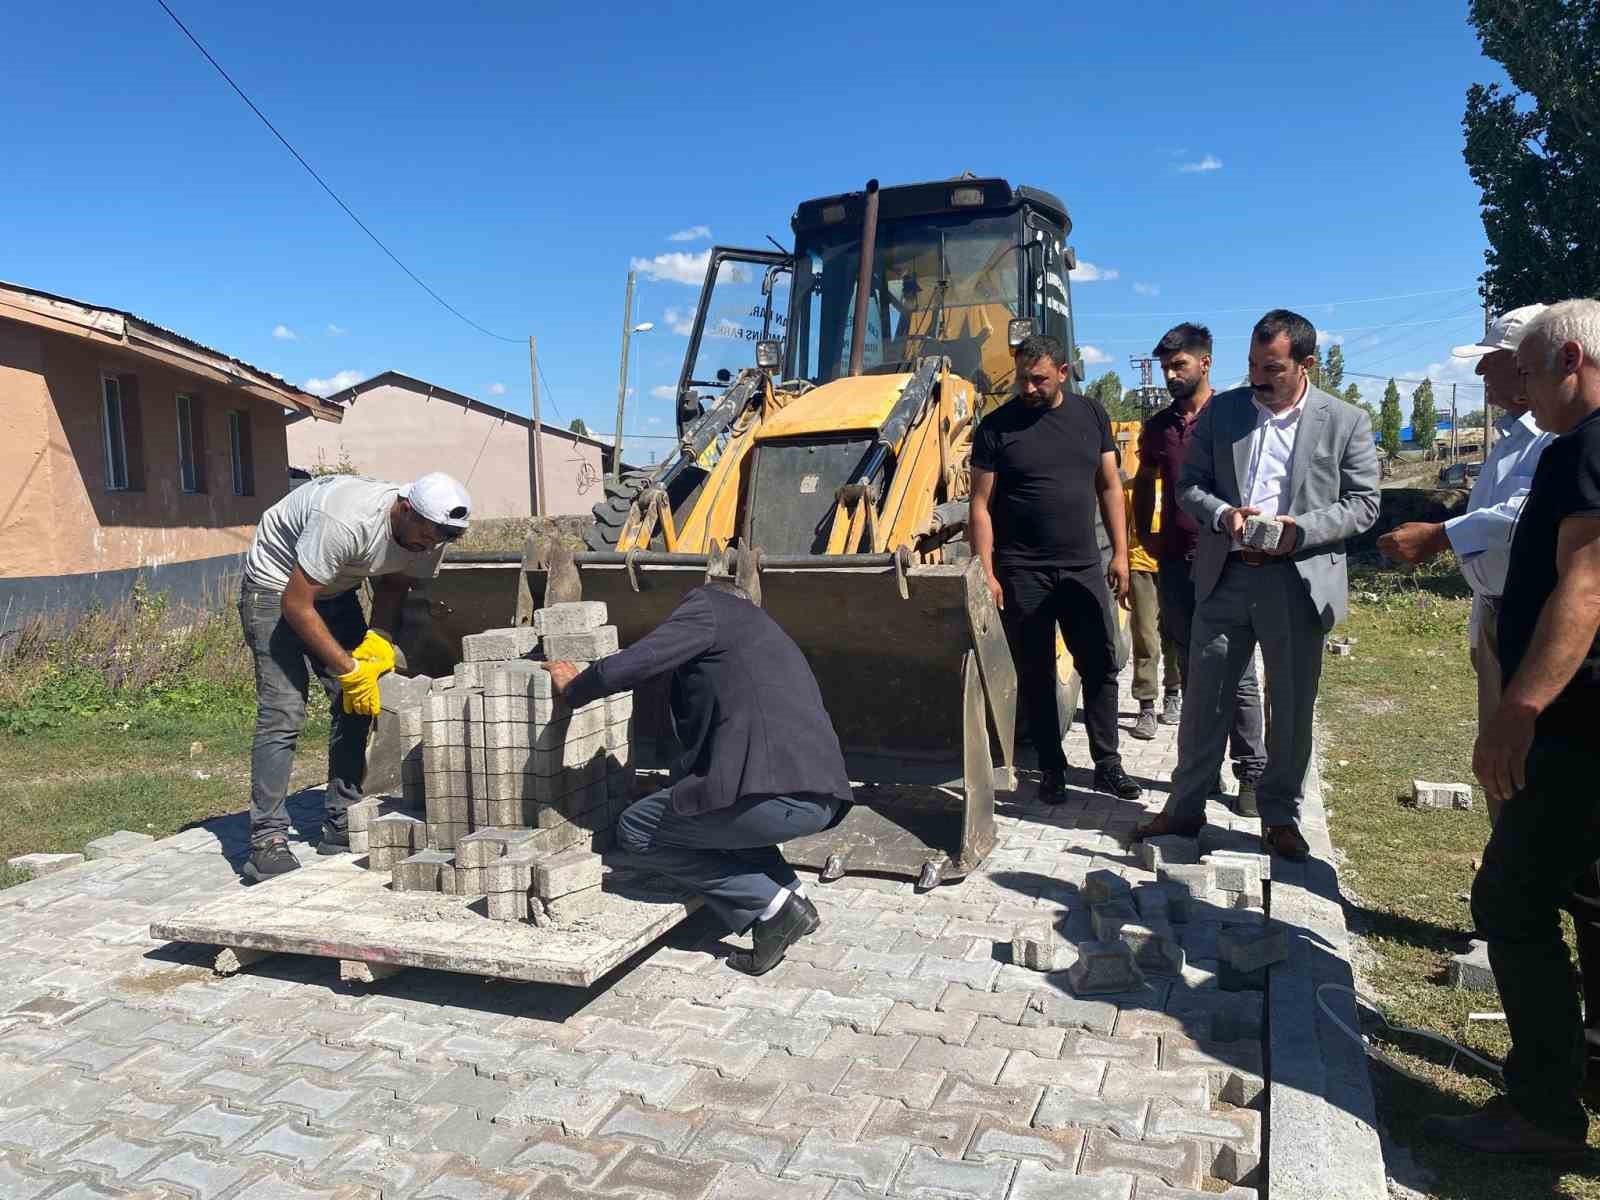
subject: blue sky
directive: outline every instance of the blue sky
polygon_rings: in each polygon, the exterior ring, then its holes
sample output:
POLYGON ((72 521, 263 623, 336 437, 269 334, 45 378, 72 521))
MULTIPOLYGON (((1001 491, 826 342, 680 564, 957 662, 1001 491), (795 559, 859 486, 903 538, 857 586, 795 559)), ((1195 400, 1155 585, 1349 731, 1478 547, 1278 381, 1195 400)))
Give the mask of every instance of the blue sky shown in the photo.
MULTIPOLYGON (((657 327, 636 340, 629 435, 667 435, 683 343, 666 314, 693 310, 698 280, 692 258, 712 244, 791 243, 788 221, 798 200, 857 188, 976 172, 1046 188, 1066 199, 1082 267, 1073 287, 1079 334, 1097 373, 1148 349, 1167 326, 1186 317, 1208 322, 1218 338, 1217 382, 1238 380, 1253 319, 1272 305, 1296 306, 1343 343, 1352 370, 1472 382, 1447 354, 1482 328, 1474 287, 1484 248, 1476 192, 1462 164, 1460 118, 1468 84, 1502 77, 1479 53, 1462 4, 1306 3, 1263 18, 1259 4, 1124 4, 1011 10, 932 3, 839 9, 705 5, 605 9, 487 2, 239 5, 168 0, 200 39, 336 190, 420 276, 479 323, 517 340, 536 333, 548 382, 545 417, 613 427, 624 281, 634 259, 643 267, 635 319, 657 327)), ((0 187, 0 278, 139 313, 316 390, 394 368, 526 413, 527 346, 483 337, 437 306, 360 234, 215 74, 152 0, 88 0, 12 10, 0 52, 7 166, 0 187)), ((671 444, 638 437, 628 447, 636 461, 671 444)), ((1383 381, 1357 380, 1374 401, 1383 381)))

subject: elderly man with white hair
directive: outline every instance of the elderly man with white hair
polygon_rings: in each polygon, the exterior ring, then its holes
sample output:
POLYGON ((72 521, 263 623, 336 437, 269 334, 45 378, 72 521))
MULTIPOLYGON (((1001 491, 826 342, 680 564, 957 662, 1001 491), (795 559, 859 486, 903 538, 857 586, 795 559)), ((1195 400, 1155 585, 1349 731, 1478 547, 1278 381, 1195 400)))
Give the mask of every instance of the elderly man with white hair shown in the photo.
MULTIPOLYGON (((1407 522, 1380 537, 1377 548, 1388 558, 1408 564, 1422 563, 1449 549, 1457 555, 1462 572, 1474 594, 1468 632, 1472 663, 1477 674, 1478 721, 1480 732, 1500 701, 1501 675, 1496 629, 1514 528, 1540 457, 1554 435, 1541 431, 1533 420, 1514 355, 1528 325, 1546 306, 1538 304, 1511 309, 1494 320, 1480 342, 1453 349, 1455 358, 1477 358, 1476 374, 1483 380, 1486 405, 1505 410, 1505 416, 1494 424, 1499 437, 1486 458, 1464 514, 1443 522, 1407 522)), ((1491 824, 1498 818, 1499 804, 1492 798, 1488 805, 1491 824)))
POLYGON ((1588 1121, 1578 1093, 1583 1082, 1585 1039, 1559 916, 1575 884, 1600 858, 1600 737, 1600 437, 1600 300, 1573 300, 1550 306, 1529 324, 1515 354, 1535 420, 1555 438, 1543 453, 1513 537, 1498 629, 1504 684, 1501 702, 1478 735, 1472 768, 1491 799, 1502 805, 1472 891, 1472 917, 1485 940, 1512 1041, 1504 1066, 1505 1096, 1469 1117, 1428 1117, 1423 1126, 1431 1134, 1482 1152, 1562 1158, 1584 1153, 1588 1121))

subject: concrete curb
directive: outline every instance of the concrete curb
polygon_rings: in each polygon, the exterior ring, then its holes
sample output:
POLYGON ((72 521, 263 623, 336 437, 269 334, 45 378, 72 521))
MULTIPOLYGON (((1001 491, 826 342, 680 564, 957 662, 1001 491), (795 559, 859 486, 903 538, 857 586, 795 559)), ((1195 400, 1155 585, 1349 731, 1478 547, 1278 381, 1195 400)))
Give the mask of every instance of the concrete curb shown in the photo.
MULTIPOLYGON (((1370 1077, 1363 1047, 1340 1030, 1317 1005, 1317 988, 1326 983, 1353 987, 1350 948, 1321 790, 1319 769, 1314 759, 1307 781, 1301 829, 1311 848, 1311 858, 1299 865, 1275 858, 1268 893, 1268 913, 1273 924, 1288 933, 1289 960, 1270 969, 1266 994, 1268 1106, 1267 1196, 1274 1200, 1382 1200, 1388 1193, 1370 1077)), ((1322 1001, 1351 1029, 1361 1028, 1349 993, 1323 992, 1322 1001)))

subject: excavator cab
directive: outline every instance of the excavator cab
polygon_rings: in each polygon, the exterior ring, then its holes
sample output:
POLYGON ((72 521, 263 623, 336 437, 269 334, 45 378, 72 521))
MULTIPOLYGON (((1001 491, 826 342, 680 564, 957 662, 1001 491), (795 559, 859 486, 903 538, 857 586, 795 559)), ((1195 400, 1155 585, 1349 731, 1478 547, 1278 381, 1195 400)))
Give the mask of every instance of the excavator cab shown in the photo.
MULTIPOLYGON (((790 861, 818 866, 825 879, 849 870, 906 874, 929 886, 972 870, 994 845, 994 789, 1014 787, 1016 677, 997 612, 965 540, 971 440, 978 419, 1011 397, 1013 347, 1031 332, 1050 333, 1072 348, 1070 219, 1056 197, 1002 180, 967 178, 856 192, 804 202, 794 215, 795 253, 715 247, 710 258, 677 390, 678 451, 653 470, 609 481, 584 553, 528 565, 528 586, 535 603, 578 597, 605 600, 624 646, 654 629, 688 590, 713 577, 734 576, 796 641, 812 664, 862 802, 833 830, 785 846, 790 861)), ((664 685, 635 696, 634 756, 640 766, 666 765, 675 746, 664 685)))

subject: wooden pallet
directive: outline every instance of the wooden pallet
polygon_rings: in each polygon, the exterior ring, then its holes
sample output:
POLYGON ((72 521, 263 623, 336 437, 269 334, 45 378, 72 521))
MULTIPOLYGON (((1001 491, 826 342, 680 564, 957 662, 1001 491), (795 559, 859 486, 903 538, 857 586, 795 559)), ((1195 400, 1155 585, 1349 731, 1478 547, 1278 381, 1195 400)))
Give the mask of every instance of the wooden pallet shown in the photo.
POLYGON ((224 947, 218 970, 243 965, 273 952, 341 959, 347 978, 364 978, 355 964, 368 964, 367 975, 374 979, 393 973, 383 968, 415 967, 523 981, 586 987, 682 922, 702 902, 659 875, 628 869, 607 870, 599 909, 591 915, 542 929, 530 923, 489 920, 483 897, 390 891, 389 873, 365 870, 362 859, 343 856, 320 861, 274 880, 251 887, 151 925, 152 938, 224 947))

